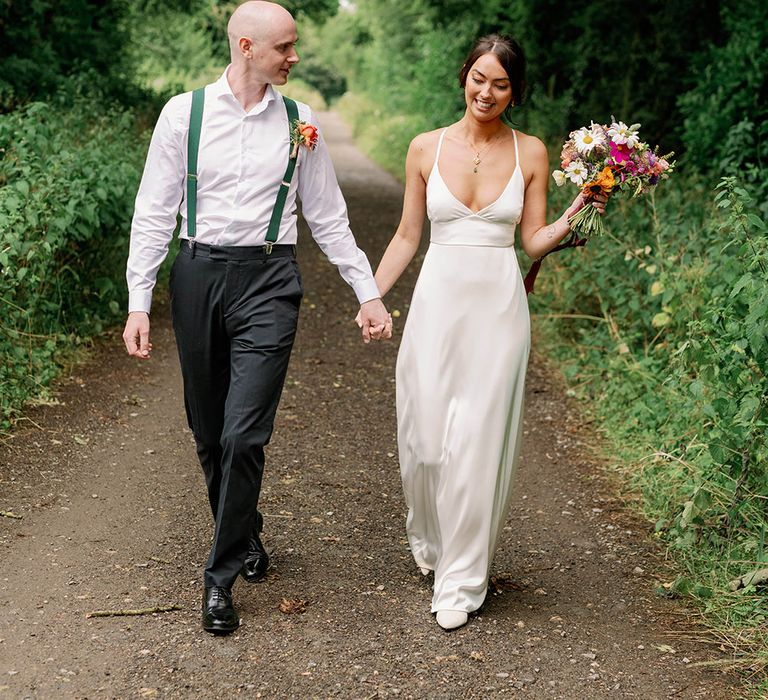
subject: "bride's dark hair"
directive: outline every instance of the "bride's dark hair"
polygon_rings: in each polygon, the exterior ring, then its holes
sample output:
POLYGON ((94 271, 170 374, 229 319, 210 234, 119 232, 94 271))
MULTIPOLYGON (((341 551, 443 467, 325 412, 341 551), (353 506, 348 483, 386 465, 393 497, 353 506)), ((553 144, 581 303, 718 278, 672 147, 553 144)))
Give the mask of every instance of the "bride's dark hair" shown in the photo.
POLYGON ((464 88, 471 68, 480 57, 488 53, 493 53, 498 59, 508 76, 510 81, 512 94, 512 101, 505 111, 505 117, 509 117, 512 107, 522 103, 525 86, 525 56, 522 48, 513 38, 503 35, 492 34, 478 39, 469 53, 459 73, 459 85, 464 88))

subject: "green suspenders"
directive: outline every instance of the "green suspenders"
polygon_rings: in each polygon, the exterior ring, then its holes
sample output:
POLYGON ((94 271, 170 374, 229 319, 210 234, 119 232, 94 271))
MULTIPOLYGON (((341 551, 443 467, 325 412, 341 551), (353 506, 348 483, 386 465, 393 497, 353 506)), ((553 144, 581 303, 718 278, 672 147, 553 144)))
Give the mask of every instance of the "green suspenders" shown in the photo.
POLYGON ((188 237, 193 243, 196 233, 197 176, 197 164, 204 103, 204 88, 193 90, 188 141, 187 186, 186 190, 187 200, 187 219, 188 237))
MULTIPOLYGON (((188 236, 193 246, 196 233, 197 175, 197 164, 203 112, 204 106, 204 88, 200 88, 192 92, 187 158, 188 164, 186 195, 187 193, 187 224, 188 236)), ((270 254, 274 243, 277 239, 283 211, 298 157, 291 157, 292 147, 290 136, 294 124, 298 119, 298 109, 295 101, 283 96, 288 117, 289 129, 289 153, 288 164, 280 186, 270 221, 266 238, 266 253, 270 254)))
POLYGON ((272 245, 277 239, 283 211, 298 156, 298 150, 295 157, 291 157, 293 150, 291 140, 292 127, 298 119, 298 109, 296 103, 291 99, 284 96, 283 97, 287 112, 289 128, 289 153, 288 164, 278 192, 270 221, 266 238, 266 250, 267 254, 271 253, 272 245))

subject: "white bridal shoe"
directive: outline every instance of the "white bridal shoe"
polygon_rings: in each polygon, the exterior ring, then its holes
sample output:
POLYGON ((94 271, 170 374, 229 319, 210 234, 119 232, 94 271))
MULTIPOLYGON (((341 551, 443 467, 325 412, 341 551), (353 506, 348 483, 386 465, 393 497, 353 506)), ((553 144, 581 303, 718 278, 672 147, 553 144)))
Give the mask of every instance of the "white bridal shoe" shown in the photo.
POLYGON ((436 621, 440 627, 446 630, 456 629, 466 624, 468 620, 468 613, 463 611, 445 610, 439 610, 436 614, 436 621))
POLYGON ((432 571, 428 568, 419 566, 419 570, 420 572, 423 576, 427 576, 432 571))

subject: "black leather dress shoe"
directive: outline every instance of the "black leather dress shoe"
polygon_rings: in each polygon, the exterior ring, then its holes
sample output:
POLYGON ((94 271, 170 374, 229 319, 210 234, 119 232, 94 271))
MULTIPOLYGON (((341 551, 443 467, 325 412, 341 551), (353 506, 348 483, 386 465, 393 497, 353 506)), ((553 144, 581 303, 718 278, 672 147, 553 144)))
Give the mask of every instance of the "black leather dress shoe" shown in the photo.
POLYGON ((219 586, 205 588, 203 602, 202 625, 204 630, 216 634, 228 634, 239 628, 240 620, 233 606, 231 593, 230 589, 219 586))
POLYGON ((243 579, 250 583, 254 583, 264 578, 269 567, 269 557, 260 539, 259 535, 263 528, 263 517, 258 511, 249 543, 249 548, 240 573, 243 579))

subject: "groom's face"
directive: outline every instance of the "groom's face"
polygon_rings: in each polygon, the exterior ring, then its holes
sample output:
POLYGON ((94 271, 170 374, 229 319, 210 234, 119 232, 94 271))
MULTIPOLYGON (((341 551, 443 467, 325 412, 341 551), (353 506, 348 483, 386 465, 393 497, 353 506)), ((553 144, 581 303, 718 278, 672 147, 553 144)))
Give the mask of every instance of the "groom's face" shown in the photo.
POLYGON ((253 57, 254 63, 264 82, 277 85, 284 85, 287 81, 291 68, 300 61, 295 48, 298 38, 295 25, 292 21, 274 27, 262 40, 254 44, 254 53, 253 57))

